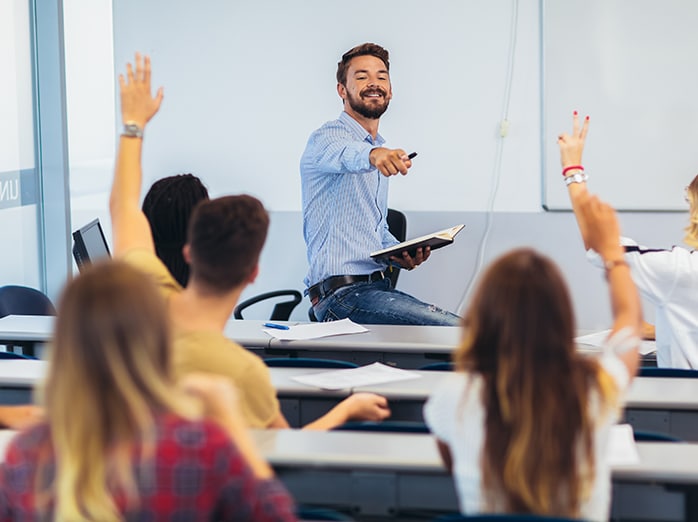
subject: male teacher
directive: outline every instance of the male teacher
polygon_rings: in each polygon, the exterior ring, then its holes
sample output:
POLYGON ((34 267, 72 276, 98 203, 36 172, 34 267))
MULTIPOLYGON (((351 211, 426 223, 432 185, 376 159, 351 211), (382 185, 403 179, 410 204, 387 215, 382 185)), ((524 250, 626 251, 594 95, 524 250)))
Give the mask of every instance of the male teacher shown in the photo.
MULTIPOLYGON (((337 91, 343 102, 343 110, 338 119, 325 124, 311 135, 301 161, 301 170, 304 230, 309 268, 305 283, 315 316, 322 322, 347 318, 362 324, 460 325, 458 316, 392 288, 387 272, 392 267, 372 259, 369 254, 399 243, 388 231, 386 219, 389 177, 398 174, 406 175, 412 164, 405 150, 384 148, 385 139, 378 133, 379 119, 388 107, 392 94, 389 72, 389 52, 374 43, 365 43, 346 52, 337 66, 337 91)), ((427 260, 430 253, 429 247, 417 250, 413 258, 406 252, 391 259, 393 265, 410 270, 427 260)))

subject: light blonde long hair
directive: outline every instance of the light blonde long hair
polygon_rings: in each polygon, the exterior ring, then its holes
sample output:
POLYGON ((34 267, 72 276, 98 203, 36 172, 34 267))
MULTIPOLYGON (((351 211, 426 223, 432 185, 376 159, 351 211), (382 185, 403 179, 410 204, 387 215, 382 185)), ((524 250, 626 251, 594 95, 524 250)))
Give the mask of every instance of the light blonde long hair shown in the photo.
POLYGON ((579 516, 581 502, 589 496, 594 476, 593 439, 594 419, 589 418, 589 391, 596 388, 604 398, 613 393, 594 359, 577 355, 574 343, 574 322, 571 304, 564 280, 555 265, 547 258, 530 249, 519 249, 502 256, 491 265, 481 280, 464 320, 465 339, 453 357, 459 370, 480 374, 484 380, 483 401, 486 414, 484 447, 481 459, 483 496, 488 510, 572 517, 579 516))
POLYGON ((698 248, 698 176, 696 176, 686 188, 686 197, 690 206, 689 213, 689 225, 685 228, 686 234, 683 241, 688 245, 694 248, 698 248))
POLYGON ((152 454, 155 437, 154 415, 169 411, 188 416, 192 414, 173 387, 169 329, 164 302, 148 277, 122 262, 108 261, 91 267, 68 285, 60 301, 53 344, 50 349, 51 360, 43 395, 56 461, 54 484, 41 484, 52 462, 40 463, 36 486, 47 507, 50 498, 55 495, 55 521, 87 520, 102 521, 122 520, 112 494, 124 494, 130 506, 138 503, 138 493, 132 467, 133 447, 141 447, 141 464, 152 454))

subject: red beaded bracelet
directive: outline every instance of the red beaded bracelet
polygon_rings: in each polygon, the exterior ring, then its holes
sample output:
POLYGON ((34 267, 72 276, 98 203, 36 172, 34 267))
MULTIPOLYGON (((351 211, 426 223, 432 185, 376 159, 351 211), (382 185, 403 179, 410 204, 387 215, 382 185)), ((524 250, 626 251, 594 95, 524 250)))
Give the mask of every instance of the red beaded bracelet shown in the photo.
POLYGON ((572 170, 579 170, 584 171, 584 167, 581 165, 573 165, 571 166, 565 167, 562 171, 562 175, 565 176, 566 176, 567 172, 571 171, 572 170))

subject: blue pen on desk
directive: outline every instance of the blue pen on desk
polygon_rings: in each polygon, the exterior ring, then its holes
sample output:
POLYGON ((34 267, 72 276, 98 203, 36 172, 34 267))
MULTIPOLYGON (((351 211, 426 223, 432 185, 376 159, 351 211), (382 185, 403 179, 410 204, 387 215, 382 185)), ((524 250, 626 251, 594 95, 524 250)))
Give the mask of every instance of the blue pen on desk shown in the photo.
POLYGON ((265 327, 277 329, 282 330, 289 330, 289 326, 284 325, 280 324, 267 322, 268 323, 264 323, 265 327))

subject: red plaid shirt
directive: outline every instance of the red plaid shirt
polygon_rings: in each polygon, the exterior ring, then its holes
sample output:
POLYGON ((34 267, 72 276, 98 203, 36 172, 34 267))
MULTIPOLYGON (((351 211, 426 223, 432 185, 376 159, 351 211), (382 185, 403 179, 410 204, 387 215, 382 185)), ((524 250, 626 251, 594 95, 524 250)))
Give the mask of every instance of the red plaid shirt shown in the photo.
MULTIPOLYGON (((282 485, 276 480, 258 480, 226 433, 217 425, 209 421, 190 421, 168 414, 157 419, 158 436, 154 459, 146 462, 142 465, 138 463, 138 451, 134 451, 134 471, 139 493, 139 505, 127 509, 125 498, 117 494, 115 499, 126 521, 205 521, 214 520, 237 521, 277 521, 295 520, 292 500, 282 485)), ((37 512, 35 487, 40 455, 49 455, 48 483, 53 480, 55 459, 47 424, 42 424, 18 435, 8 446, 5 462, 0 466, 0 520, 25 521, 52 519, 51 504, 48 513, 37 512)))

